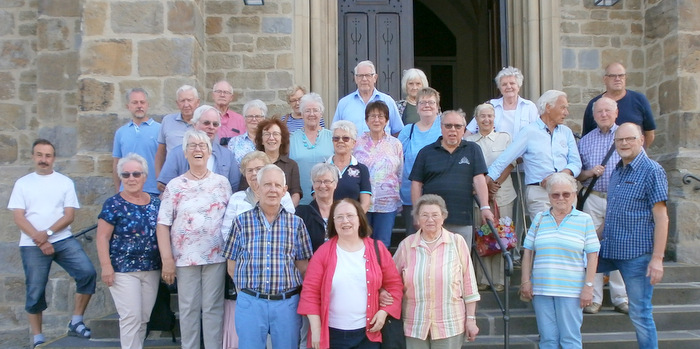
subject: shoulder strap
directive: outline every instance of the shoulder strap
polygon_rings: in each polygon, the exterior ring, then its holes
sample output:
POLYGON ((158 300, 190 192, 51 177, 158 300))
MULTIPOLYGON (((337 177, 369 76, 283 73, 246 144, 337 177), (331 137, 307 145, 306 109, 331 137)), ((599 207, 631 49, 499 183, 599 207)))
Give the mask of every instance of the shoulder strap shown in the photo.
POLYGON ((373 239, 374 246, 375 252, 379 266, 381 267, 381 257, 379 251, 378 245, 378 241, 375 239, 373 239))
POLYGON ((412 135, 414 131, 415 125, 415 123, 413 123, 412 125, 411 123, 411 128, 409 136, 409 141, 412 137, 412 135))
MULTIPOLYGON (((582 210, 585 202, 589 196, 595 184, 600 177, 593 177, 586 190, 582 196, 577 204, 577 209, 582 210)), ((602 166, 605 166, 609 160, 612 154, 615 149, 615 143, 613 142, 610 147, 603 160, 601 163, 602 166)))

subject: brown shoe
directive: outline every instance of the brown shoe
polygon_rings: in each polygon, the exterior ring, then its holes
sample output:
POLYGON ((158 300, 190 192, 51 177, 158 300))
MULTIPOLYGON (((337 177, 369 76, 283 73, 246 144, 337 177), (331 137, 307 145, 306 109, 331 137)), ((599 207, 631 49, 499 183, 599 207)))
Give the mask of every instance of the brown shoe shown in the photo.
POLYGON ((478 290, 481 291, 485 291, 489 289, 490 288, 488 284, 478 284, 478 290))
POLYGON ((589 314, 595 314, 599 312, 601 308, 602 305, 598 303, 592 303, 591 305, 584 307, 583 312, 589 314))
POLYGON ((628 303, 624 302, 626 303, 622 303, 614 307, 614 310, 617 312, 625 314, 629 314, 629 308, 628 303))
POLYGON ((497 285, 494 285, 494 289, 496 292, 500 292, 504 291, 504 285, 499 284, 495 284, 497 285))

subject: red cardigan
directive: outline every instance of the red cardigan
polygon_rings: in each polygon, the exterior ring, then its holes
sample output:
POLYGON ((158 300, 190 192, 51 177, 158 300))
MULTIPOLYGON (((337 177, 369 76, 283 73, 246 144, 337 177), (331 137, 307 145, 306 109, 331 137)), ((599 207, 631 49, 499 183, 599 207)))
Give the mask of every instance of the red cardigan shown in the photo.
MULTIPOLYGON (((334 237, 322 245, 313 255, 306 271, 298 308, 298 313, 302 315, 319 315, 321 319, 321 333, 320 342, 323 349, 329 348, 329 327, 328 322, 331 288, 337 262, 336 246, 338 238, 334 237)), ((368 339, 374 342, 382 342, 381 332, 369 332, 371 320, 379 309, 379 289, 383 288, 391 294, 394 300, 391 306, 380 308, 395 318, 400 318, 403 287, 401 279, 391 255, 382 242, 378 243, 382 262, 381 269, 378 263, 374 247, 374 240, 370 238, 364 238, 365 250, 365 256, 367 267, 368 292, 367 299, 368 308, 366 326, 368 339)), ((311 347, 312 336, 309 329, 308 346, 311 347)))

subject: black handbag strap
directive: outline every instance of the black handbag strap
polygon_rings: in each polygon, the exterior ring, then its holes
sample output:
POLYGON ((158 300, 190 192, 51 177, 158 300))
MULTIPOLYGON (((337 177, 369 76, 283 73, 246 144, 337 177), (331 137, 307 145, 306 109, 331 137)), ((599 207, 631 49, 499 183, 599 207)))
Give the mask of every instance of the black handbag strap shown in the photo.
MULTIPOLYGON (((585 191, 583 195, 579 201, 577 205, 577 209, 582 209, 585 202, 589 196, 595 184, 600 177, 594 176, 585 191)), ((602 166, 606 165, 612 155, 612 154, 615 149, 615 143, 613 142, 610 147, 601 164, 602 166)))
POLYGON ((380 267, 381 269, 381 259, 378 246, 378 242, 377 239, 373 239, 374 243, 375 255, 376 253, 377 260, 380 267))

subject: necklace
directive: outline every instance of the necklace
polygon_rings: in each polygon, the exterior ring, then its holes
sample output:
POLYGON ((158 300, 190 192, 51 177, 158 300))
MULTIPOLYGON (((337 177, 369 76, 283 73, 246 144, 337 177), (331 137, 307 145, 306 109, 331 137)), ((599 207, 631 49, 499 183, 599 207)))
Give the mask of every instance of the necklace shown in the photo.
POLYGON ((197 176, 190 168, 189 172, 196 180, 200 180, 207 176, 208 175, 210 171, 207 169, 201 176, 197 176))
MULTIPOLYGON (((303 137, 302 140, 303 146, 308 149, 313 149, 316 147, 316 143, 312 144, 311 143, 311 142, 306 135, 306 131, 302 132, 303 137)), ((314 142, 317 140, 318 136, 318 129, 316 132, 316 136, 314 140, 314 142)))
POLYGON ((425 240, 421 234, 421 239, 424 243, 429 244, 435 243, 436 242, 441 238, 442 234, 442 229, 440 233, 435 239, 434 239, 430 241, 425 240))

